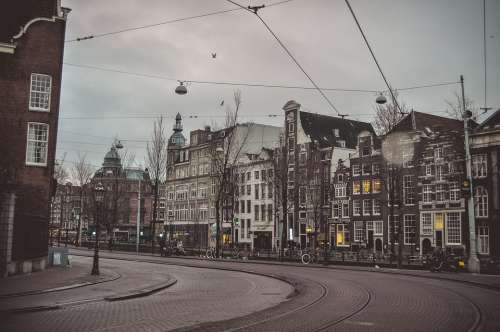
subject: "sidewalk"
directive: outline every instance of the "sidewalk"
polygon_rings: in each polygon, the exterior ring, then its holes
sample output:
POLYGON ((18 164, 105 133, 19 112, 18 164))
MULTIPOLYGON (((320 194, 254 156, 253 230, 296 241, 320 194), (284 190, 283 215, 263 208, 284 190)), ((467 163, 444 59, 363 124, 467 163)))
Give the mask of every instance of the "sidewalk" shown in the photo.
POLYGON ((17 275, 2 279, 0 286, 0 299, 4 298, 46 293, 90 285, 115 280, 120 278, 120 274, 107 269, 101 269, 99 277, 90 275, 89 266, 80 262, 72 262, 70 257, 71 266, 67 267, 50 267, 42 271, 28 274, 17 275))
POLYGON ((129 266, 124 266, 111 261, 105 261, 104 256, 100 261, 100 276, 91 276, 90 271, 92 267, 92 258, 73 256, 71 266, 66 268, 54 267, 41 272, 25 275, 14 276, 3 279, 0 285, 0 315, 58 309, 69 306, 79 305, 91 302, 106 301, 117 301, 147 296, 173 285, 178 281, 163 271, 156 271, 146 267, 139 269, 135 269, 129 266))

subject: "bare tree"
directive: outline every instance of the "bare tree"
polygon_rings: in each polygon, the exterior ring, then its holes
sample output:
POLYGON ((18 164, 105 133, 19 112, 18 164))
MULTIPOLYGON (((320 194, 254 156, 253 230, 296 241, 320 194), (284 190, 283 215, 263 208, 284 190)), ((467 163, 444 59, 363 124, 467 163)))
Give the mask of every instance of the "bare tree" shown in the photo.
MULTIPOLYGON (((454 98, 451 100, 445 100, 447 106, 446 113, 451 117, 458 120, 463 121, 463 104, 461 94, 455 91, 454 94, 454 98)), ((476 121, 479 115, 479 108, 472 99, 466 96, 465 99, 465 109, 472 112, 472 119, 476 121)))
POLYGON ((403 102, 398 99, 399 95, 398 90, 393 90, 394 97, 399 105, 401 112, 400 111, 393 101, 389 101, 385 104, 375 106, 375 119, 373 125, 378 135, 384 135, 391 131, 398 122, 404 117, 404 113, 406 113, 409 111, 409 107, 403 102))
POLYGON ((155 228, 157 217, 157 213, 159 194, 159 185, 165 181, 167 161, 167 140, 165 132, 165 128, 162 117, 161 117, 154 121, 154 127, 151 136, 151 143, 147 142, 147 161, 150 177, 153 182, 153 205, 151 229, 152 252, 154 253, 155 228))
MULTIPOLYGON (((64 220, 64 207, 66 202, 67 192, 66 188, 64 185, 65 181, 67 181, 69 177, 68 171, 64 165, 66 156, 66 153, 64 153, 63 157, 55 162, 53 175, 55 182, 56 189, 52 204, 56 204, 56 202, 59 202, 60 211, 60 216, 57 237, 57 245, 60 246, 63 218, 64 220)), ((52 245, 52 230, 50 230, 50 241, 52 245)))
POLYGON ((221 250, 221 207, 225 199, 233 199, 231 187, 233 177, 231 168, 235 165, 239 158, 245 145, 251 129, 251 125, 249 123, 246 129, 238 131, 238 116, 242 102, 241 93, 239 90, 234 92, 233 98, 234 104, 233 108, 227 107, 226 112, 224 127, 219 133, 218 137, 214 137, 210 142, 209 151, 212 163, 212 177, 215 181, 216 187, 215 203, 216 215, 216 256, 219 257, 221 250))
POLYGON ((71 172, 73 179, 75 179, 80 188, 79 192, 80 198, 80 211, 78 219, 77 232, 77 245, 79 246, 81 243, 81 232, 82 220, 84 213, 84 194, 85 192, 84 187, 88 185, 92 177, 93 173, 93 166, 86 161, 86 154, 81 155, 78 151, 77 159, 73 165, 71 172))

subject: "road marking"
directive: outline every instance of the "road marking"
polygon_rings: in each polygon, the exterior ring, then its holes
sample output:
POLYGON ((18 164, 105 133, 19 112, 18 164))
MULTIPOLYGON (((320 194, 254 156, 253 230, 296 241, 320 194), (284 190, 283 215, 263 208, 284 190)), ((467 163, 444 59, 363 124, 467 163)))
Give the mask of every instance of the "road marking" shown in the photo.
POLYGON ((347 323, 356 325, 367 326, 374 326, 375 324, 371 322, 352 321, 348 321, 350 320, 344 322, 346 322, 347 323))

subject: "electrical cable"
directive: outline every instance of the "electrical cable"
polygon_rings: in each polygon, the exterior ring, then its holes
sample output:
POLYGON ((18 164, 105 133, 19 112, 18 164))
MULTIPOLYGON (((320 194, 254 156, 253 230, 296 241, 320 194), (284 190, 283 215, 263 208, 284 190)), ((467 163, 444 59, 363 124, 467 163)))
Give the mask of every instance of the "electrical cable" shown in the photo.
POLYGON ((338 115, 340 116, 341 114, 328 97, 324 93, 315 82, 311 77, 300 64, 287 47, 283 43, 273 30, 270 27, 258 13, 258 10, 263 7, 252 7, 246 8, 239 4, 231 0, 225 0, 240 7, 245 9, 251 13, 255 14, 257 17, 276 40, 278 43, 294 62, 297 66, 309 80, 315 88, 322 96, 338 115))
MULTIPOLYGON (((107 36, 114 35, 137 30, 146 29, 168 24, 200 18, 232 12, 241 10, 243 8, 232 8, 234 9, 221 10, 198 15, 175 19, 165 21, 156 23, 139 26, 134 27, 126 28, 119 30, 104 33, 89 35, 72 39, 66 40, 65 43, 69 43, 82 41, 86 40, 99 38, 107 36)), ((285 0, 270 4, 268 7, 270 7, 279 5, 296 0, 285 0)))
POLYGON ((376 64, 379 71, 382 76, 385 83, 392 97, 394 103, 401 114, 404 114, 401 109, 400 106, 395 97, 391 87, 386 78, 378 62, 372 49, 356 16, 348 0, 345 0, 346 3, 352 15, 367 46, 371 54, 373 59, 376 64))

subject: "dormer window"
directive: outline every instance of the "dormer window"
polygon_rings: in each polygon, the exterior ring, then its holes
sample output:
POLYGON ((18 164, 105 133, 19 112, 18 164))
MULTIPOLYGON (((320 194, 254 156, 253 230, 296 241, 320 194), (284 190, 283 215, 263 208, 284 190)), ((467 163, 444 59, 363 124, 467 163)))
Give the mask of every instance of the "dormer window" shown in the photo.
POLYGON ((365 156, 369 156, 370 154, 370 147, 363 147, 361 151, 361 155, 364 157, 365 156))

